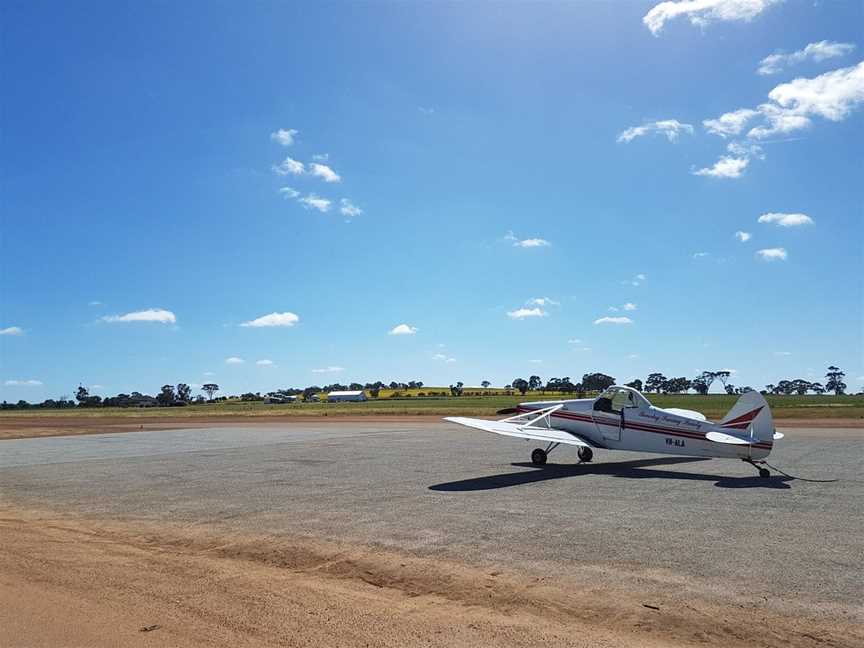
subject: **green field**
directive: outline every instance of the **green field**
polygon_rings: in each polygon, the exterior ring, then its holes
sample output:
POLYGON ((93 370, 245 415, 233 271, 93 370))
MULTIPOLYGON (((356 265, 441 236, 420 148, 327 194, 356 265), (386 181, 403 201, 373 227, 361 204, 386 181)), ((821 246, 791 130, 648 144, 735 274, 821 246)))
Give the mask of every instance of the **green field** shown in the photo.
MULTIPOLYGON (((530 392, 524 396, 502 394, 500 390, 488 390, 487 395, 454 397, 384 397, 388 392, 382 389, 381 398, 361 403, 299 403, 279 405, 231 400, 209 404, 162 408, 91 408, 11 410, 0 412, 0 417, 120 417, 158 419, 163 417, 274 416, 409 415, 466 415, 493 416, 500 409, 531 400, 552 400, 561 397, 552 393, 530 392)), ((768 395, 768 400, 776 418, 814 419, 825 418, 864 419, 864 395, 842 396, 778 396, 768 395)), ((713 420, 719 420, 733 405, 738 396, 718 395, 677 395, 649 394, 648 398, 658 407, 676 407, 700 411, 713 420)), ((423 388, 424 393, 445 391, 445 388, 423 388)))

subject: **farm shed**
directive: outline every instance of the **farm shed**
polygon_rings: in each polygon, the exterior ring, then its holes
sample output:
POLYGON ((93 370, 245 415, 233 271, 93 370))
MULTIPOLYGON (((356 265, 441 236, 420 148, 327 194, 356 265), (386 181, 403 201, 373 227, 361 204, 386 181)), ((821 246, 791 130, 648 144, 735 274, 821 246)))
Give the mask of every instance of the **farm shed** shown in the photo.
POLYGON ((355 391, 332 391, 327 394, 327 398, 328 402, 358 402, 367 400, 364 390, 357 390, 355 391))

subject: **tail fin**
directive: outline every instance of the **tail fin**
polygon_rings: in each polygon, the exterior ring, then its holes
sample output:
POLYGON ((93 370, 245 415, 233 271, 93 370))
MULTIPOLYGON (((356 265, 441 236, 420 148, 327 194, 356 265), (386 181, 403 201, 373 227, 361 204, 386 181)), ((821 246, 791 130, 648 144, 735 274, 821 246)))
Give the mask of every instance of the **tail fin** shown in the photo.
POLYGON ((759 441, 772 441, 774 437, 774 429, 773 418, 768 403, 759 392, 751 391, 742 395, 720 423, 721 427, 728 429, 734 434, 748 433, 759 441))

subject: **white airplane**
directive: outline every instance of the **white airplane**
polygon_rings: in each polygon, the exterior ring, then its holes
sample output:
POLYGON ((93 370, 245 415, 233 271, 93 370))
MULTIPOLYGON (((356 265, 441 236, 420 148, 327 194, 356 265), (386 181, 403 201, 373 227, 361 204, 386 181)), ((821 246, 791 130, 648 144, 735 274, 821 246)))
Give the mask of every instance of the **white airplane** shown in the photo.
POLYGON ((516 416, 495 421, 461 417, 446 417, 447 421, 501 435, 547 442, 547 447, 534 449, 531 455, 532 463, 539 465, 545 464, 549 453, 561 444, 576 445, 579 462, 591 462, 594 448, 719 458, 738 458, 758 468, 760 477, 770 477, 769 470, 759 465, 770 454, 775 440, 781 439, 784 435, 775 431, 770 407, 762 395, 754 391, 743 394, 719 424, 709 421, 701 413, 684 409, 655 407, 638 391, 630 387, 612 386, 595 399, 581 399, 520 403, 516 409, 501 413, 519 412, 516 416))

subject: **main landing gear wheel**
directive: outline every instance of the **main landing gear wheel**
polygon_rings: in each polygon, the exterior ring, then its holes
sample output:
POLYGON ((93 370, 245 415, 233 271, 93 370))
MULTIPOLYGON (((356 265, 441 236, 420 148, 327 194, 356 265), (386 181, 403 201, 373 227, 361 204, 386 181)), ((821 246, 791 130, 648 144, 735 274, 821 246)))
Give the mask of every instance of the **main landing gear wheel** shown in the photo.
POLYGON ((759 468, 759 477, 762 478, 768 478, 770 477, 770 473, 768 469, 764 468, 759 468))
POLYGON ((536 465, 542 465, 546 464, 547 460, 547 452, 541 448, 537 448, 532 451, 531 458, 532 463, 536 465))
POLYGON ((593 452, 591 448, 582 446, 578 448, 577 454, 580 462, 587 463, 592 461, 593 456, 593 452))

